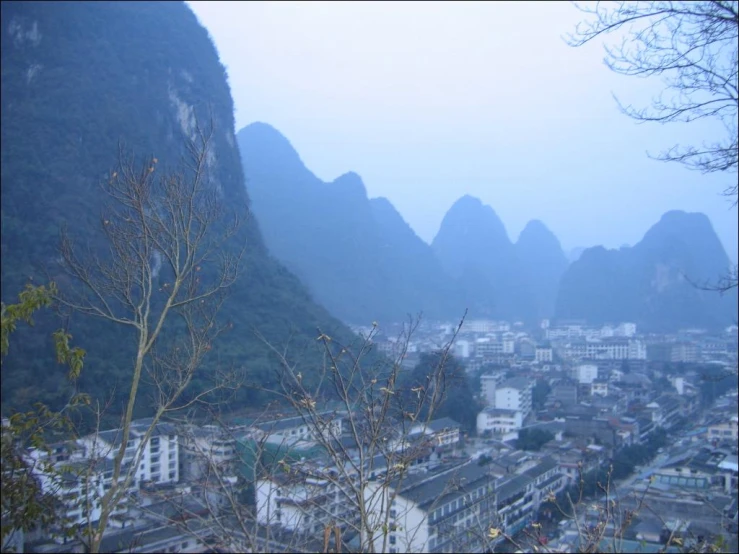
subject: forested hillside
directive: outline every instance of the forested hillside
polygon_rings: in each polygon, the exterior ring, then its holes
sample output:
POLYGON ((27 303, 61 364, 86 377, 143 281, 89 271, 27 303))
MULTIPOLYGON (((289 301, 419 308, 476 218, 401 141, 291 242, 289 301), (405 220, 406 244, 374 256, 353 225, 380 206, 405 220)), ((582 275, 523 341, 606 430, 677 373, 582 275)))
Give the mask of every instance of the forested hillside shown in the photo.
POLYGON ((651 227, 640 242, 633 246, 610 251, 602 247, 586 249, 578 260, 573 263, 563 275, 557 301, 556 313, 559 318, 581 318, 593 323, 633 321, 646 330, 664 332, 687 328, 723 329, 735 323, 737 314, 737 299, 736 288, 722 295, 714 291, 701 290, 701 286, 709 285, 730 270, 730 262, 708 218, 704 214, 671 211, 664 214, 658 223, 651 227))
MULTIPOLYGON (((184 154, 185 137, 192 135, 196 123, 215 125, 211 178, 222 199, 244 222, 229 248, 247 245, 242 272, 221 312, 222 320, 232 322, 232 329, 218 340, 207 360, 199 387, 218 369, 237 367, 247 382, 260 386, 275 382, 274 355, 255 335, 257 331, 281 350, 289 341, 289 354, 309 376, 320 360, 315 339, 318 329, 348 342, 353 335, 312 300, 297 278, 271 257, 265 247, 254 218, 248 215, 248 199, 234 131, 233 104, 224 68, 207 33, 184 2, 56 2, 48 3, 2 2, 2 300, 11 303, 29 279, 38 284, 54 279, 64 286, 58 262, 59 231, 63 224, 80 244, 101 247, 100 217, 103 195, 100 185, 116 164, 119 142, 143 161, 143 156, 157 156, 160 171, 176 169, 184 154)), ((2 371, 2 403, 4 412, 42 399, 55 407, 66 398, 64 368, 54 362, 50 332, 62 323, 55 315, 38 316, 35 330, 18 333, 2 371)), ((89 351, 79 387, 102 401, 115 392, 111 414, 118 408, 130 371, 129 333, 119 327, 75 315, 69 323, 74 342, 89 351)), ((255 388, 240 387, 233 408, 266 400, 255 388)))

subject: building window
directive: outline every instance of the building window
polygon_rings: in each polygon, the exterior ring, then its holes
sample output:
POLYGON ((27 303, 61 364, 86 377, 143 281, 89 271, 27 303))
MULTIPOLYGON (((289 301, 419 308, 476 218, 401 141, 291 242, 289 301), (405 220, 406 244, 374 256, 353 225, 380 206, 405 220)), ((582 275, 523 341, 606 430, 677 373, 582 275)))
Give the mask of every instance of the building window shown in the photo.
POLYGON ((169 478, 170 480, 174 480, 176 477, 176 472, 174 471, 170 471, 169 474, 169 478))
POLYGON ((389 544, 391 545, 395 545, 396 543, 396 536, 394 535, 390 535, 389 540, 389 544))

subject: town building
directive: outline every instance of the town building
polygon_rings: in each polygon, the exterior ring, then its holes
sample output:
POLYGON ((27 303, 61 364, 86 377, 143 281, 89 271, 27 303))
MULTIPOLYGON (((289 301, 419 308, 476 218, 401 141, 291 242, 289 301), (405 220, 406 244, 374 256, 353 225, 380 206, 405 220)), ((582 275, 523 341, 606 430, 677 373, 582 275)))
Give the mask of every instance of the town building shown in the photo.
POLYGON ((523 421, 531 414, 532 408, 532 380, 522 377, 514 377, 503 382, 495 389, 495 408, 508 410, 521 411, 523 421))
POLYGON ((515 410, 487 407, 478 414, 476 422, 476 427, 478 435, 482 435, 487 433, 507 435, 521 428, 523 424, 523 413, 519 410, 515 410))

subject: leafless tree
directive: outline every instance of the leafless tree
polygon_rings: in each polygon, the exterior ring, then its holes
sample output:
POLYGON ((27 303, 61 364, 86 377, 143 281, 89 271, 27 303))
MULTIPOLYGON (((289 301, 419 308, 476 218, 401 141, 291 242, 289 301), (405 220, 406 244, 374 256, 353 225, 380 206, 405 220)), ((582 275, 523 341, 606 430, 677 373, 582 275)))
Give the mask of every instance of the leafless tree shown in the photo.
MULTIPOLYGON (((279 386, 271 391, 281 399, 273 410, 264 410, 244 423, 226 420, 213 413, 210 439, 203 425, 183 425, 180 436, 190 460, 198 466, 199 475, 190 482, 202 486, 201 503, 189 507, 177 496, 166 500, 184 517, 173 525, 194 536, 204 527, 209 528, 218 550, 231 552, 250 551, 346 551, 349 540, 354 539, 354 547, 363 552, 387 551, 394 522, 405 516, 401 507, 391 518, 390 508, 405 480, 412 474, 413 461, 429 454, 430 445, 423 435, 412 437, 411 428, 429 423, 445 394, 445 364, 453 339, 444 347, 438 366, 430 367, 427 385, 404 391, 399 374, 418 320, 403 328, 392 361, 371 365, 368 360, 377 328, 355 345, 337 345, 335 339, 319 332, 318 343, 326 355, 325 367, 310 378, 290 363, 284 350, 273 349, 280 363, 275 370, 279 386), (249 445, 254 474, 244 476, 244 450, 225 464, 211 445, 249 445), (294 503, 306 523, 295 521, 286 526, 286 514, 281 519, 268 507, 277 500, 294 503), (297 437, 281 437, 278 428, 291 415, 307 432, 297 437), (294 458, 307 443, 324 452, 317 463, 294 458), (345 433, 339 434, 339 420, 345 433)), ((448 484, 449 492, 456 486, 452 474, 448 484)))
MULTIPOLYGON (((344 540, 355 539, 354 547, 363 552, 382 552, 390 549, 389 538, 395 522, 404 517, 403 513, 391 514, 390 508, 412 471, 411 464, 424 454, 430 446, 411 434, 412 429, 429 424, 446 393, 446 364, 454 337, 443 347, 437 366, 428 368, 427 383, 409 388, 402 380, 403 362, 418 319, 409 321, 396 341, 397 349, 389 363, 370 364, 369 356, 377 331, 376 325, 358 346, 337 344, 337 340, 318 331, 318 339, 325 353, 325 366, 316 378, 308 379, 286 356, 284 351, 269 345, 281 363, 277 370, 278 390, 272 390, 305 424, 309 431, 309 440, 325 452, 326 463, 313 464, 283 457, 272 467, 263 467, 257 485, 267 498, 274 493, 283 481, 297 480, 316 484, 315 500, 306 502, 306 513, 316 520, 310 526, 313 536, 323 536, 325 550, 342 551, 344 540), (340 436, 336 423, 340 420, 344 433, 340 436)), ((273 517, 261 512, 260 519, 273 517)))
MULTIPOLYGON (((714 140, 700 145, 675 145, 655 157, 659 160, 679 162, 689 168, 706 173, 718 172, 727 174, 728 181, 723 193, 736 207, 737 189, 739 89, 739 1, 710 0, 693 2, 663 1, 638 1, 600 2, 576 7, 587 16, 565 39, 570 46, 578 47, 610 33, 621 33, 621 41, 615 45, 605 45, 605 63, 612 71, 624 75, 640 77, 661 76, 666 87, 646 109, 625 105, 616 99, 621 111, 638 122, 691 122, 702 119, 713 120, 723 128, 721 135, 714 140)), ((735 266, 717 282, 701 285, 702 289, 724 292, 737 287, 737 267, 735 266)))
MULTIPOLYGON (((739 4, 735 1, 709 1, 689 2, 655 1, 599 2, 577 7, 588 16, 567 38, 568 45, 580 46, 611 32, 623 32, 620 44, 605 47, 605 64, 616 73, 640 77, 662 76, 666 89, 653 100, 649 109, 620 104, 621 111, 638 121, 669 122, 677 121, 688 122, 706 118, 719 121, 725 131, 722 138, 702 145, 674 146, 656 157, 661 160, 681 162, 689 168, 707 172, 737 173, 737 147, 738 65, 737 54, 739 19, 739 4)), ((732 177, 724 193, 735 199, 737 192, 736 181, 732 177)))
MULTIPOLYGON (((212 389, 188 396, 183 395, 215 340, 227 327, 216 319, 229 288, 236 280, 245 246, 228 244, 238 238, 239 217, 227 215, 209 173, 212 156, 213 124, 206 129, 197 127, 193 136, 187 139, 187 154, 177 169, 158 172, 158 158, 152 157, 140 166, 133 155, 120 148, 117 168, 102 186, 108 201, 100 221, 107 248, 78 248, 64 229, 61 242, 62 266, 72 285, 56 298, 62 306, 133 331, 135 354, 130 372, 130 386, 120 423, 119 440, 115 447, 112 484, 99 500, 101 515, 99 521, 88 523, 87 536, 89 551, 98 552, 110 515, 125 500, 143 453, 143 448, 162 417, 172 411, 189 407, 205 399, 212 389), (154 385, 154 418, 131 461, 127 455, 134 410, 140 401, 143 379, 154 385)), ((224 372, 215 388, 232 383, 233 374, 224 372)))

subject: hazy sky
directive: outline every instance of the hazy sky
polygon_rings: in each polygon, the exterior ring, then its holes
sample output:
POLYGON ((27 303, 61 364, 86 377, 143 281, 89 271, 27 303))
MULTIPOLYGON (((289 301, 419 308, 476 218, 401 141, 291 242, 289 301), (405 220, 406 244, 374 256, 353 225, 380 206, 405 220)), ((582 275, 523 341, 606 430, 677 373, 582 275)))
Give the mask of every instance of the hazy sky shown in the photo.
POLYGON ((212 36, 228 73, 235 104, 237 130, 256 120, 271 124, 289 139, 309 169, 326 182, 350 170, 362 175, 370 197, 387 196, 420 237, 430 243, 450 205, 464 193, 476 196, 496 210, 514 241, 528 220, 540 218, 559 238, 566 250, 577 246, 634 244, 670 208, 707 213, 732 259, 737 259, 737 210, 719 193, 735 175, 709 176, 647 158, 646 151, 655 154, 677 142, 701 140, 712 127, 700 124, 638 124, 618 112, 612 92, 626 102, 644 106, 660 87, 660 82, 615 75, 602 64, 602 42, 576 49, 568 47, 561 38, 582 16, 570 3, 394 2, 208 2, 188 2, 212 36))

